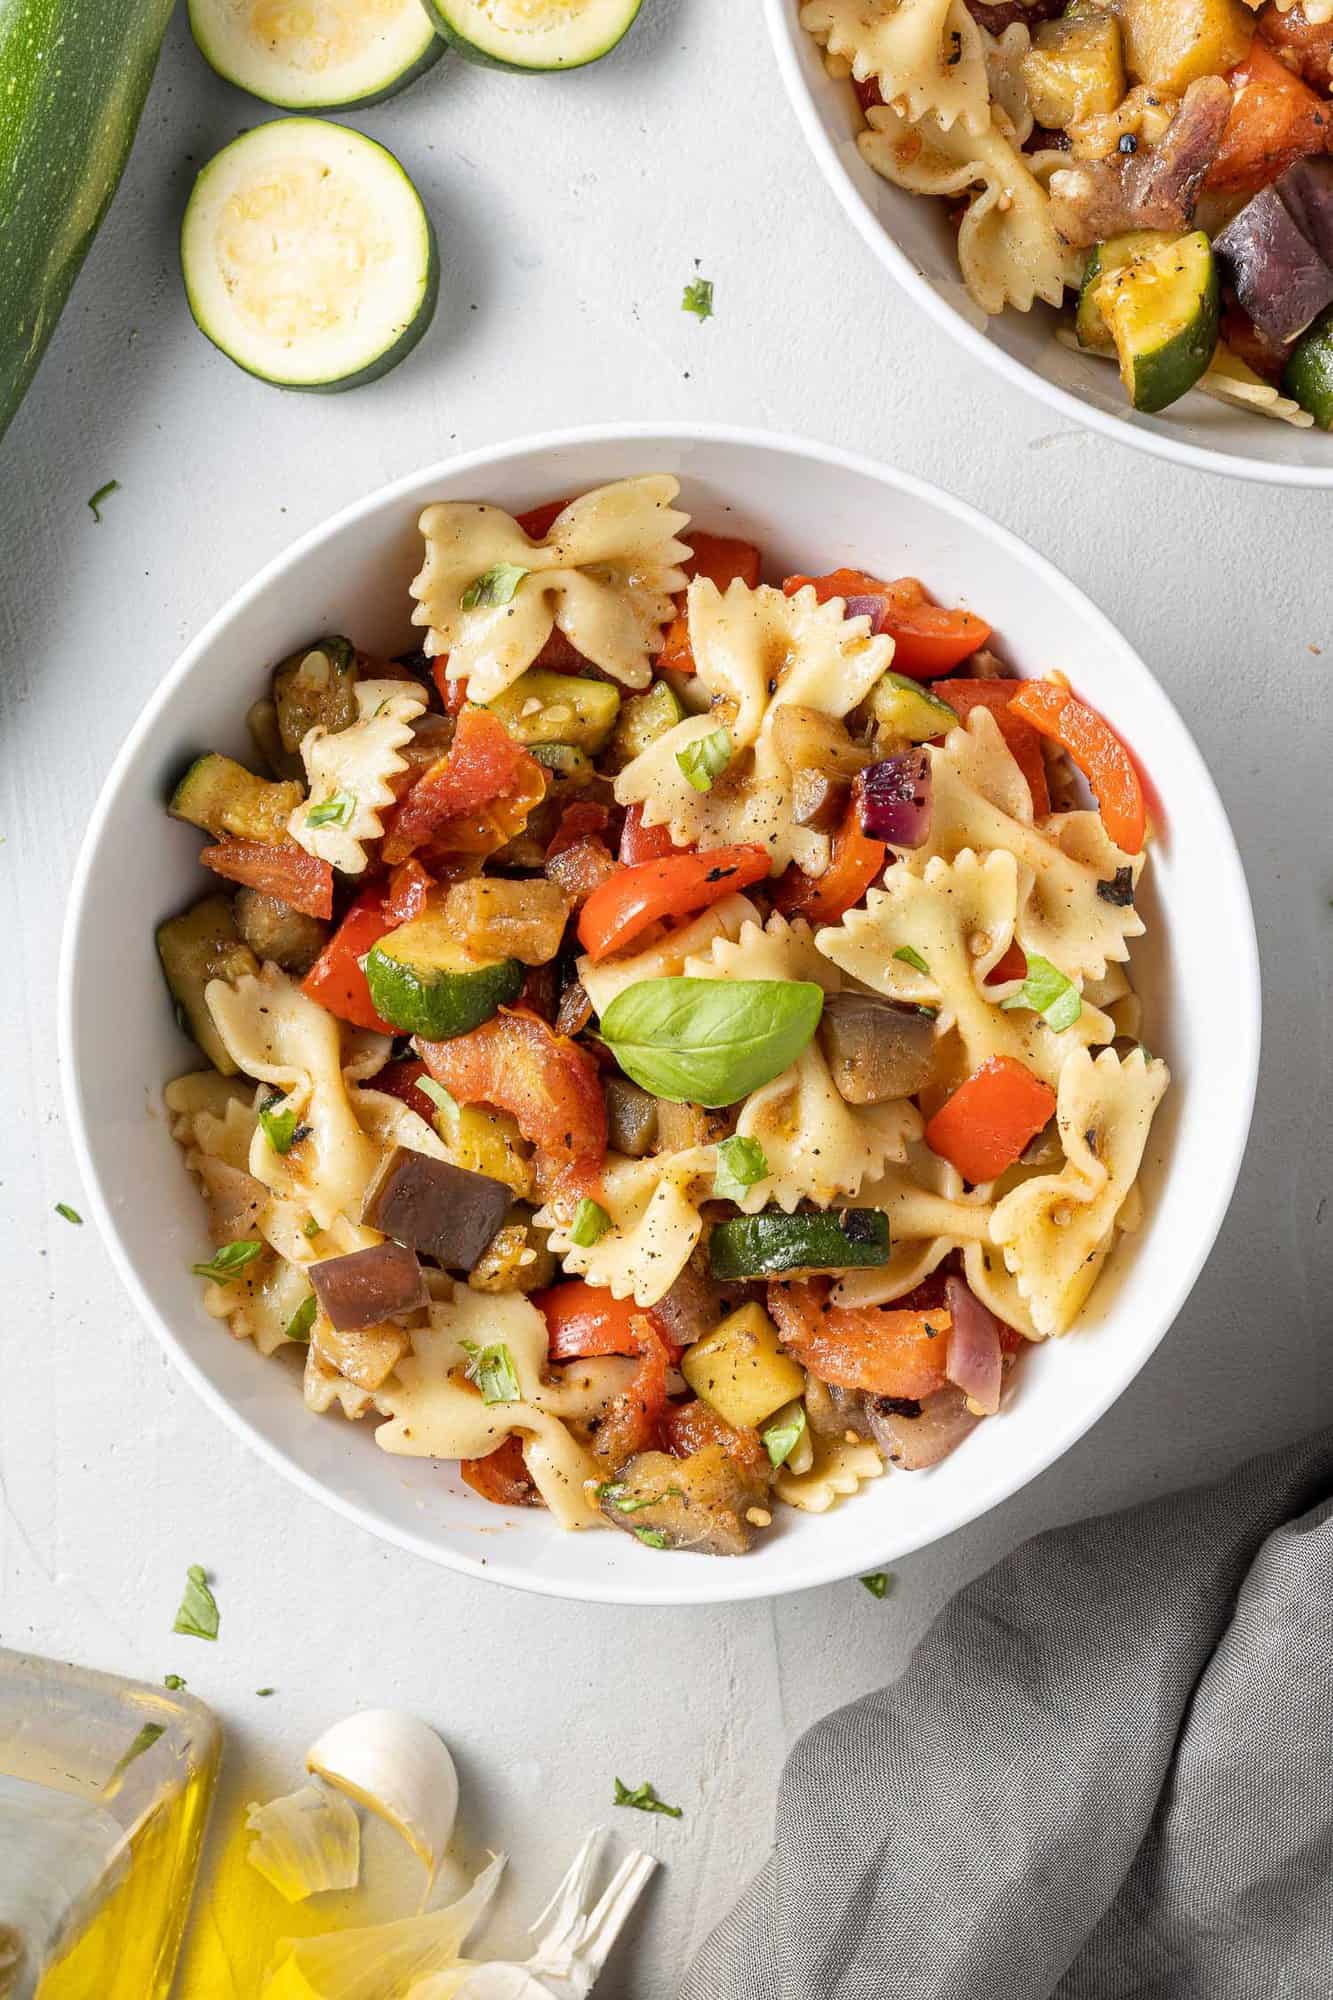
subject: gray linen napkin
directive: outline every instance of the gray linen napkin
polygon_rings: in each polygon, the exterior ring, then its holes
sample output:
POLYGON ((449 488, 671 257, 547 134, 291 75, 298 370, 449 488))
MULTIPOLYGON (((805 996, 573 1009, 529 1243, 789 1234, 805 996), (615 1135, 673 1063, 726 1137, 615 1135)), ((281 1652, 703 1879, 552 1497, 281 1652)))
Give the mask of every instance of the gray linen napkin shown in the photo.
POLYGON ((899 1682, 820 1721, 796 1744, 780 1784, 775 1851, 738 1906, 712 1935, 685 1979, 680 2000, 1329 2000, 1333 1993, 1333 1434, 1248 1464, 1219 1484, 1048 1533, 1030 1542, 956 1597, 921 1643, 899 1682))

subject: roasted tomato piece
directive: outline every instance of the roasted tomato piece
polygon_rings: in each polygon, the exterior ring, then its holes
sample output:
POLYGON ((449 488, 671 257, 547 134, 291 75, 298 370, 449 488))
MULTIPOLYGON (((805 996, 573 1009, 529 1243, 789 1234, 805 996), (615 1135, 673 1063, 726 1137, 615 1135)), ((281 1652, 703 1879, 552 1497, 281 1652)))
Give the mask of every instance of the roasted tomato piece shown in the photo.
POLYGON ((484 1103, 512 1114, 523 1136, 553 1160, 568 1162, 593 1159, 599 1163, 606 1152, 607 1124, 598 1068, 592 1054, 556 1032, 536 1015, 505 1008, 473 1031, 439 1042, 417 1041, 418 1052, 431 1074, 462 1104, 484 1103))
POLYGON ((942 1308, 913 1311, 895 1305, 843 1309, 829 1304, 827 1284, 818 1282, 771 1283, 768 1294, 769 1308, 785 1344, 799 1362, 821 1381, 873 1395, 923 1399, 945 1386, 951 1316, 942 1308))

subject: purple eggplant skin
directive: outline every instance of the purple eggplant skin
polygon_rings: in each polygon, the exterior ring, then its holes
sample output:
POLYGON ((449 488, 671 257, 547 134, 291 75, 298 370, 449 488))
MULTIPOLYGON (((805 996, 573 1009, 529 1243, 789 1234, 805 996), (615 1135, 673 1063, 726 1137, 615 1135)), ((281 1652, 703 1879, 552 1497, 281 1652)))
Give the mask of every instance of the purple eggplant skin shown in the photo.
POLYGON ((1229 277, 1239 303, 1262 331, 1277 341, 1294 341, 1333 300, 1333 270, 1298 226, 1275 184, 1255 195, 1215 240, 1214 249, 1229 277))
POLYGON ((414 1251, 398 1243, 387 1242, 309 1265, 309 1277, 321 1310, 337 1331, 362 1331, 422 1308, 429 1302, 425 1278, 414 1251))
POLYGON ((1333 157, 1324 155, 1305 158, 1296 162, 1281 175, 1276 184, 1278 192, 1297 226, 1329 266, 1333 269, 1333 157))

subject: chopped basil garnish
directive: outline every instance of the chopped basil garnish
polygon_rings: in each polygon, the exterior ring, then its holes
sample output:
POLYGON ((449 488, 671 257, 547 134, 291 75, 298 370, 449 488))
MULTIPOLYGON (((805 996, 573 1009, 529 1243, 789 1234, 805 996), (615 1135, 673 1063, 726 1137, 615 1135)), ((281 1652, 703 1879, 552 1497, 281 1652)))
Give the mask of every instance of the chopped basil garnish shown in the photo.
POLYGON ((100 510, 100 503, 109 498, 112 494, 120 489, 119 482, 113 479, 102 486, 89 498, 87 505, 93 513, 96 524, 101 524, 102 516, 100 510))
POLYGON ((424 1074, 417 1081, 416 1086, 444 1113, 452 1120, 458 1117, 460 1107, 457 1101, 447 1089, 432 1077, 424 1074))
POLYGON ((477 1343, 465 1340, 462 1345, 470 1357, 465 1376, 479 1388, 483 1403, 487 1405, 518 1402, 523 1398, 510 1348, 502 1342, 480 1347, 477 1343))
POLYGON ((267 1698, 275 1695, 277 1691, 275 1687, 267 1686, 255 1690, 256 1696, 263 1698, 267 1698))
POLYGON ((696 278, 685 286, 682 299, 682 310, 693 314, 701 321, 713 316, 714 282, 704 278, 696 278))
POLYGON ((285 1338, 296 1343, 308 1344, 317 1310, 317 1301, 313 1291, 295 1310, 285 1328, 285 1338))
POLYGON ((212 1260, 206 1263, 196 1263, 191 1266, 193 1274, 210 1279, 218 1283, 227 1283, 236 1277, 242 1269, 260 1256, 264 1245, 257 1239, 241 1239, 229 1243, 219 1248, 212 1260))
POLYGON ((531 572, 524 567, 504 562, 499 562, 473 580, 466 588, 461 599, 461 608, 465 611, 503 606, 511 602, 520 583, 531 572))
POLYGON ((299 1129, 297 1113, 291 1109, 280 1111, 274 1108, 283 1102, 283 1093, 276 1092, 259 1108, 258 1117, 259 1123, 272 1149, 280 1155, 285 1155, 296 1141, 299 1129))
POLYGON ((306 825, 313 829, 328 825, 348 827, 356 809, 356 796, 344 790, 339 790, 308 809, 306 816, 306 825))
POLYGON ((929 972, 928 964, 924 959, 913 947, 903 946, 894 951, 893 957, 897 960, 905 963, 920 973, 928 976, 929 972))
POLYGON ((751 1187, 768 1176, 770 1168, 762 1146, 753 1139, 736 1135, 725 1140, 718 1146, 718 1160, 712 1192, 717 1199, 739 1201, 751 1187))
POLYGON ((715 780, 727 768, 732 756, 732 739, 727 728, 720 728, 692 742, 676 754, 676 762, 681 772, 693 789, 700 792, 709 792, 715 780))
POLYGON ((788 1459, 805 1434, 807 1427, 806 1411, 803 1403, 797 1403, 789 1414, 769 1425, 760 1435, 771 1463, 775 1469, 780 1468, 788 1459))
POLYGON ((660 1800, 652 1783, 647 1780, 632 1790, 616 1776, 613 1804, 676 1818, 683 1818, 683 1809, 668 1804, 660 1800))
POLYGON ((63 1202, 55 1204, 55 1212, 68 1222, 72 1224, 81 1226, 83 1222, 82 1216, 71 1206, 63 1202))
POLYGON ((661 1531, 647 1528, 634 1528, 633 1532, 642 1543, 655 1549, 664 1550, 667 1546, 666 1536, 661 1531))
POLYGON ((596 1487, 598 1499, 610 1499, 618 1512, 629 1514, 639 1511, 645 1507, 657 1504, 660 1500, 671 1497, 684 1498, 683 1489, 674 1486, 665 1488, 660 1492, 646 1495, 630 1495, 622 1484, 616 1482, 604 1482, 596 1487))
POLYGON ((881 1571, 863 1575, 860 1580, 864 1588, 875 1598, 882 1599, 886 1597, 890 1584, 890 1575, 886 1572, 881 1571))
POLYGON ((582 1248, 592 1247, 611 1226, 611 1218, 605 1209, 593 1199, 586 1197, 580 1199, 575 1209, 569 1233, 572 1243, 582 1248))
POLYGON ((170 1691, 178 1691, 183 1689, 188 1685, 183 1677, 175 1673, 167 1673, 163 1679, 163 1686, 170 1691))
POLYGON ((220 1619, 219 1609, 207 1582, 204 1569, 198 1565, 191 1565, 187 1572, 187 1584, 172 1628, 176 1633, 211 1641, 217 1641, 220 1619))
POLYGON ((638 983, 617 994, 600 1018, 601 1034, 622 1070, 641 1087, 664 1099, 714 1108, 732 1104, 781 1074, 797 1060, 815 1032, 823 1007, 823 987, 808 981, 718 980, 670 976, 638 983))
POLYGON ((1041 1015, 1053 1032, 1063 1032, 1079 1019, 1082 1009, 1081 995, 1071 981, 1045 957, 1028 954, 1026 977, 1018 993, 999 1003, 1005 1009, 1027 1008, 1041 1015))

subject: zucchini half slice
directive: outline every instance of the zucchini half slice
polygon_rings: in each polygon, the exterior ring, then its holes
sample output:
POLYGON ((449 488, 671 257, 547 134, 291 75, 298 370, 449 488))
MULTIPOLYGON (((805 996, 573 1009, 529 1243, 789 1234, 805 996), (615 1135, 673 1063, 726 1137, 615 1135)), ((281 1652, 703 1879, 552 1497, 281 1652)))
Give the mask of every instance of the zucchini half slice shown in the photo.
POLYGON ((378 378, 399 363, 421 338, 433 315, 438 288, 438 253, 430 221, 413 184, 392 153, 354 130, 310 117, 270 121, 241 135, 209 161, 196 180, 182 223, 181 262, 190 309, 201 331, 241 369, 276 386, 307 391, 337 391, 378 378))
POLYGON ((438 60, 445 47, 419 0, 320 0, 318 7, 288 7, 271 0, 189 0, 189 20, 196 45, 216 74, 263 101, 284 109, 310 111, 374 105, 404 88, 438 60))
POLYGON ((448 932, 442 912, 430 911, 381 939, 368 953, 364 967, 373 1006, 380 1017, 401 1032, 437 1042, 475 1029, 519 995, 526 975, 523 965, 515 959, 489 960, 478 958, 448 932))
POLYGON ((584 66, 605 56, 623 39, 639 13, 642 0, 424 0, 439 33, 462 57, 485 65, 518 72, 551 72, 584 66))
POLYGON ((1122 378, 1135 410, 1150 413, 1161 411, 1191 389, 1207 370, 1217 347, 1220 312, 1219 278, 1210 239, 1201 230, 1151 250, 1100 280, 1093 295, 1115 342, 1122 378))

